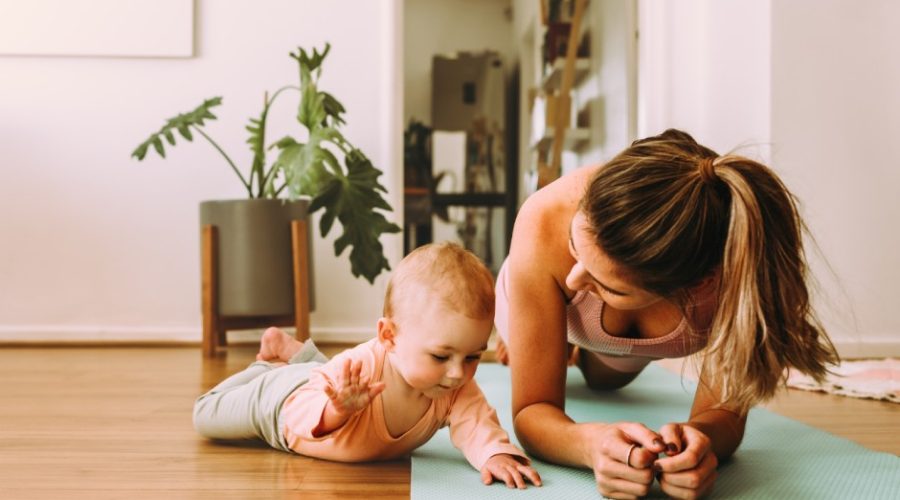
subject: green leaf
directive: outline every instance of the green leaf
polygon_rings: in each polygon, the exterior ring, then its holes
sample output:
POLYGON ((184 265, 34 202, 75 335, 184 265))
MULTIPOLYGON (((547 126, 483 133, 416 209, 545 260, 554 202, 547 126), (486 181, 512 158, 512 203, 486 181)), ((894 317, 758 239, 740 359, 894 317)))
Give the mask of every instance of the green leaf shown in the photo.
POLYGON ((312 56, 309 55, 303 47, 298 47, 298 53, 291 53, 290 56, 298 61, 300 68, 312 72, 320 68, 322 63, 330 50, 330 44, 326 43, 322 53, 319 53, 317 49, 313 49, 312 56))
POLYGON ((187 125, 181 124, 180 123, 177 127, 178 132, 186 139, 189 141, 192 141, 192 134, 189 129, 187 125))
POLYGON ((323 105, 327 116, 332 118, 331 126, 337 126, 345 123, 345 122, 340 115, 346 111, 342 104, 331 95, 325 92, 321 92, 323 99, 323 105))
POLYGON ((289 136, 285 136, 274 143, 269 149, 275 148, 282 149, 295 145, 300 144, 293 137, 289 136))
POLYGON ((190 126, 202 127, 205 119, 212 120, 217 118, 209 110, 213 107, 220 105, 222 101, 222 97, 215 97, 205 100, 200 106, 189 112, 180 114, 167 120, 164 125, 136 148, 132 155, 139 160, 143 160, 149 147, 152 146, 161 157, 165 158, 165 151, 162 141, 163 137, 171 145, 176 145, 176 138, 172 130, 177 130, 180 135, 188 141, 192 141, 192 135, 189 129, 190 126))
POLYGON ((323 184, 325 184, 323 188, 313 200, 309 208, 309 212, 313 213, 321 208, 328 206, 336 207, 336 209, 326 210, 323 214, 320 220, 320 233, 323 238, 329 233, 337 217, 339 209, 338 206, 340 202, 341 184, 337 177, 333 177, 323 184))
POLYGON ((266 163, 265 132, 265 126, 267 115, 271 101, 270 102, 267 98, 259 118, 250 118, 250 125, 245 127, 250 134, 246 142, 250 145, 250 149, 253 155, 250 178, 252 184, 255 177, 259 190, 259 195, 263 196, 265 188, 265 180, 264 167, 266 163))
POLYGON ((165 153, 164 148, 162 142, 159 137, 160 136, 155 136, 152 140, 152 144, 154 148, 161 157, 165 158, 165 153))
POLYGON ((149 145, 146 143, 139 145, 136 149, 132 154, 132 156, 137 158, 140 162, 141 159, 142 161, 145 156, 149 145))
POLYGON ((327 116, 324 106, 324 98, 316 89, 315 84, 309 83, 302 91, 302 99, 299 107, 297 120, 306 127, 311 130, 321 126, 327 116))
POLYGON ((324 157, 324 162, 331 170, 336 175, 342 175, 343 171, 338 160, 330 150, 322 148, 322 153, 324 157))
POLYGON ((389 265, 383 254, 383 248, 379 240, 381 234, 400 232, 400 227, 387 221, 376 209, 391 210, 390 205, 377 193, 385 189, 377 181, 382 172, 373 166, 362 153, 355 149, 345 157, 346 175, 336 175, 332 172, 324 169, 319 173, 327 179, 321 183, 323 189, 314 198, 310 208, 311 213, 320 209, 325 209, 319 224, 323 238, 329 232, 335 219, 342 225, 342 234, 334 241, 335 255, 340 256, 348 247, 352 247, 349 257, 351 264, 351 271, 355 277, 362 276, 371 283, 384 270, 390 270, 389 265))
POLYGON ((303 195, 314 196, 321 192, 327 179, 325 170, 317 150, 318 146, 312 143, 298 143, 291 138, 285 137, 276 143, 280 150, 279 156, 273 168, 281 170, 284 174, 292 197, 303 195))

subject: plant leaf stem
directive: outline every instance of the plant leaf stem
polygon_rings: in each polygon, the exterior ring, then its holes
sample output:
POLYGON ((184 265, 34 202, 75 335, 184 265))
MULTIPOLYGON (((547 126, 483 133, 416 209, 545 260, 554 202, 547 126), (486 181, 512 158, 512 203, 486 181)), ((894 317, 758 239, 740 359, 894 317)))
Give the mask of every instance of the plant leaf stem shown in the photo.
POLYGON ((246 180, 234 163, 221 147, 199 127, 195 125, 190 125, 200 134, 215 148, 220 152, 238 176, 240 180, 247 190, 250 197, 252 198, 253 196, 249 183, 246 180))

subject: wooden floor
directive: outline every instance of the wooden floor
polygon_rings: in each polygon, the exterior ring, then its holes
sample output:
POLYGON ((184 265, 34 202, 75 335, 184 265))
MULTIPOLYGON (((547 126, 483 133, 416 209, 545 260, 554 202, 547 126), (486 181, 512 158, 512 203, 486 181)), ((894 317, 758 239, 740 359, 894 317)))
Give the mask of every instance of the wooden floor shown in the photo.
MULTIPOLYGON (((377 464, 346 465, 294 456, 261 446, 214 444, 194 434, 191 424, 191 409, 194 399, 230 373, 243 369, 255 353, 254 348, 234 347, 225 357, 203 362, 198 348, 32 348, 0 347, 0 499, 210 498, 221 499, 286 498, 409 498, 409 460, 377 464)), ((858 442, 870 448, 900 454, 900 405, 790 390, 771 406, 778 412, 858 442)))

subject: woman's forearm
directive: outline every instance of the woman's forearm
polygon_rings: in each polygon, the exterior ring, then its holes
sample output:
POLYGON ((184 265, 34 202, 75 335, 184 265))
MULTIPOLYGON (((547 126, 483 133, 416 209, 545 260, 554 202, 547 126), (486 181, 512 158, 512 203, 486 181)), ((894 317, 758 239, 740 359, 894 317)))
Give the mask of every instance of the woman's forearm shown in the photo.
POLYGON ((537 403, 521 409, 514 419, 514 426, 517 437, 527 452, 547 462, 570 466, 586 468, 592 467, 587 437, 586 426, 602 424, 577 424, 559 408, 547 403, 537 403))
POLYGON ((719 460, 723 460, 731 456, 739 446, 742 440, 746 421, 746 417, 742 417, 736 413, 729 410, 715 408, 711 408, 692 416, 688 424, 704 433, 711 441, 713 450, 719 460))

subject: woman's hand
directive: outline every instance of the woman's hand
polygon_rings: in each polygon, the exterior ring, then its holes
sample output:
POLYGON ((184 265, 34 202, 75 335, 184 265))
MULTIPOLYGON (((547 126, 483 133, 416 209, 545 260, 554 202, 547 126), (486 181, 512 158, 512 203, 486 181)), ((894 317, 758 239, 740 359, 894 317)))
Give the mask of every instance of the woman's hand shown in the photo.
POLYGON ((367 407, 374 399, 380 393, 385 389, 385 382, 370 383, 369 377, 361 377, 362 361, 351 362, 348 358, 344 362, 342 375, 329 383, 324 389, 336 414, 340 416, 350 416, 367 407))
POLYGON ((481 470, 481 474, 482 480, 485 485, 490 485, 496 479, 504 482, 508 488, 526 489, 525 478, 536 486, 541 486, 541 480, 539 475, 535 469, 518 461, 516 458, 508 454, 498 454, 492 456, 486 461, 481 470))
POLYGON ((656 460, 654 467, 659 474, 659 481, 663 492, 674 498, 692 499, 700 497, 710 492, 717 476, 716 469, 719 461, 711 448, 711 441, 703 432, 687 424, 679 423, 670 423, 660 428, 660 434, 667 445, 666 457, 656 460))
POLYGON ((623 422, 611 424, 580 424, 587 427, 590 447, 591 462, 599 492, 608 498, 621 499, 634 499, 647 495, 654 478, 653 463, 665 448, 662 437, 642 424, 631 422, 623 422))

